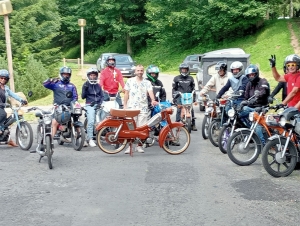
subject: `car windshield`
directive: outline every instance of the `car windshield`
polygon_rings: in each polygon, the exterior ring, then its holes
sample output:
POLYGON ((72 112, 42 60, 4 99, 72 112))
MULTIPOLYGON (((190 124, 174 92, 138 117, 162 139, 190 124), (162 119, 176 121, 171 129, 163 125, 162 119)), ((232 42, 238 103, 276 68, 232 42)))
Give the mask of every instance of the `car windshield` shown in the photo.
POLYGON ((114 56, 116 60, 117 64, 124 64, 133 62, 132 58, 128 55, 118 55, 114 56))

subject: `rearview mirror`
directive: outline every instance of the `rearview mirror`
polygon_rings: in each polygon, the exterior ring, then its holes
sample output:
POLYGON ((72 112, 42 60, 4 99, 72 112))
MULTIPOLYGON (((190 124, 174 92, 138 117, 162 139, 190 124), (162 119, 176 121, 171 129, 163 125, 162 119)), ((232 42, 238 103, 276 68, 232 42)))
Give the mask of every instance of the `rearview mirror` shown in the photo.
POLYGON ((28 97, 31 97, 33 94, 33 92, 31 91, 28 92, 28 97))

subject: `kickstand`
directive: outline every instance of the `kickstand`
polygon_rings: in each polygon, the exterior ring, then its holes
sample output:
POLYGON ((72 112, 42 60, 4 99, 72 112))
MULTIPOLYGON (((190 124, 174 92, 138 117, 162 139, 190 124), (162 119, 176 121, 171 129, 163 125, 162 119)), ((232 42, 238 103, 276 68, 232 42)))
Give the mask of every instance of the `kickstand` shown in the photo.
POLYGON ((133 157, 132 143, 131 141, 129 145, 130 149, 130 156, 133 157))
POLYGON ((40 156, 39 160, 39 164, 41 160, 44 156, 40 156))

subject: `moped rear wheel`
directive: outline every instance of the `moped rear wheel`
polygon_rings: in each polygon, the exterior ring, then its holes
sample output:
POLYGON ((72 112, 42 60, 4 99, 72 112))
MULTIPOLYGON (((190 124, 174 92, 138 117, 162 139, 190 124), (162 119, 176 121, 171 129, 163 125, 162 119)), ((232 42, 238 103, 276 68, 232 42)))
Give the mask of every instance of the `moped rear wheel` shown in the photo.
POLYGON ((256 134, 253 134, 246 148, 245 146, 246 142, 249 137, 251 132, 249 131, 240 131, 238 132, 234 132, 232 136, 228 139, 227 146, 227 152, 228 156, 231 160, 233 162, 238 165, 243 166, 245 166, 250 165, 256 161, 259 156, 261 152, 261 142, 259 138, 256 134))
POLYGON ((173 155, 177 155, 182 153, 189 147, 190 141, 190 134, 186 128, 185 127, 181 127, 177 126, 179 127, 175 127, 170 130, 164 141, 163 148, 166 152, 173 155))
POLYGON ((52 169, 53 168, 53 164, 52 155, 53 154, 51 146, 51 141, 50 136, 46 136, 45 140, 46 144, 46 154, 48 162, 49 169, 52 169))
POLYGON ((116 131, 117 131, 117 127, 103 127, 103 128, 99 130, 99 131, 96 135, 96 140, 99 147, 102 151, 108 154, 114 154, 118 153, 124 149, 127 143, 127 139, 120 139, 114 140, 114 136, 116 131))
POLYGON ((218 139, 221 128, 221 122, 218 120, 213 120, 210 124, 208 130, 208 137, 212 144, 216 147, 218 147, 218 139))
POLYGON ((290 141, 286 152, 284 157, 282 158, 282 154, 281 149, 282 151, 286 142, 286 139, 280 137, 281 141, 280 143, 278 139, 268 141, 262 151, 262 163, 265 169, 271 176, 276 177, 285 177, 291 174, 295 168, 297 161, 297 152, 295 147, 290 141))
POLYGON ((209 120, 208 116, 205 115, 202 122, 202 135, 203 139, 208 139, 208 134, 209 120))
POLYGON ((71 134, 71 139, 73 148, 77 151, 80 151, 82 148, 84 144, 85 138, 85 132, 83 127, 78 127, 76 128, 75 129, 75 133, 74 135, 72 131, 71 134))
POLYGON ((25 122, 20 122, 21 131, 17 125, 16 132, 16 139, 17 143, 20 147, 23 150, 27 150, 31 148, 33 141, 33 131, 31 126, 28 122, 24 121, 25 122))

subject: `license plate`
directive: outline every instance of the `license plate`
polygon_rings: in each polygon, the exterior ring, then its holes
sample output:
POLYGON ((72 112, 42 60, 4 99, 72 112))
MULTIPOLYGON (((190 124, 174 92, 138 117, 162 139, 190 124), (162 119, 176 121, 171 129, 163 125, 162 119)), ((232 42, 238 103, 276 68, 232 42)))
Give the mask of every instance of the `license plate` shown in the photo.
POLYGON ((120 71, 123 73, 129 73, 129 71, 120 71))

